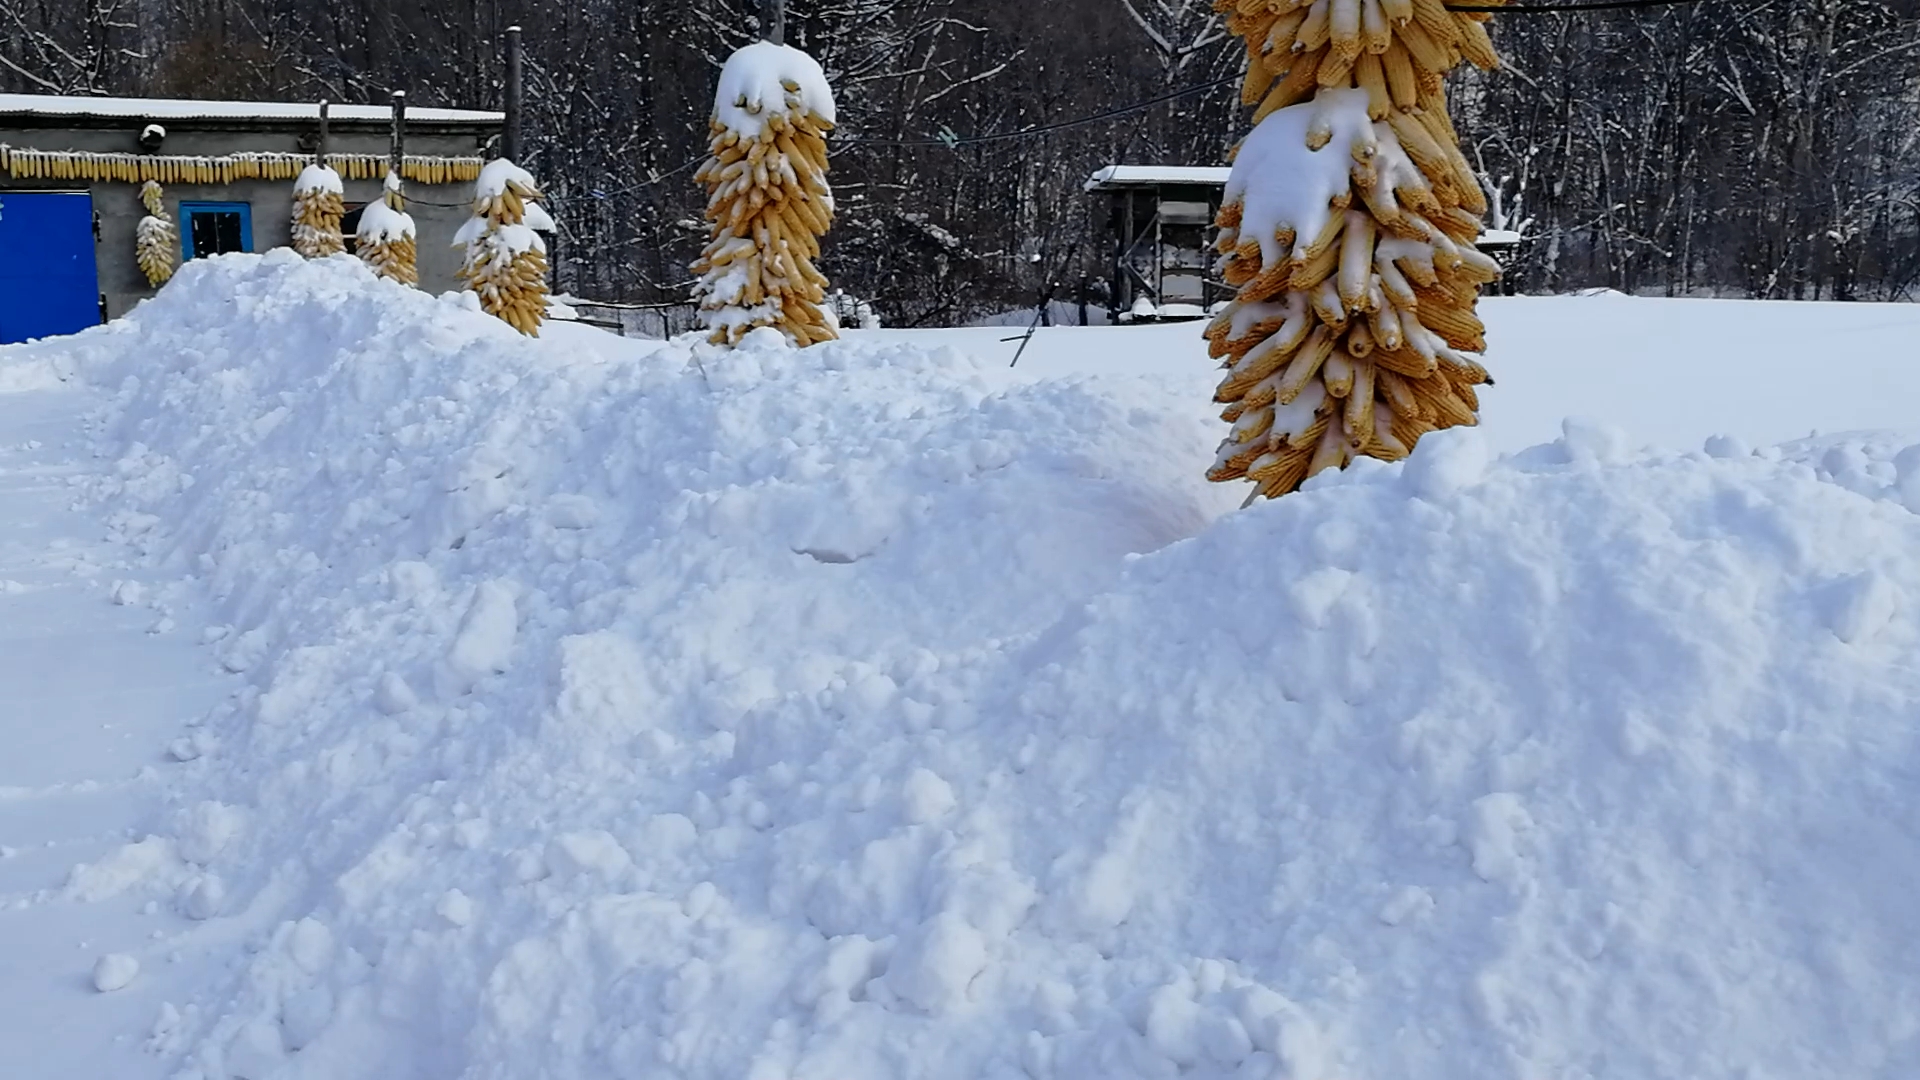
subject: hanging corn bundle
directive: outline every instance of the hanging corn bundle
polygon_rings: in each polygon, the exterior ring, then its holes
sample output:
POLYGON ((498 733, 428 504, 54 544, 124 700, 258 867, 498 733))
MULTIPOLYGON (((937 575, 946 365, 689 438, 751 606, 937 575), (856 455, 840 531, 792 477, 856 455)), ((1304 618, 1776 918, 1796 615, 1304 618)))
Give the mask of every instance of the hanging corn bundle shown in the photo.
POLYGON ((757 327, 776 327, 800 347, 837 337, 820 307, 827 282, 813 264, 820 254, 819 239, 831 224, 833 208, 824 135, 836 121, 833 97, 821 67, 807 53, 763 41, 738 50, 723 67, 711 122, 710 156, 695 177, 708 187, 711 240, 692 269, 699 277, 695 290, 713 343, 730 345, 757 327))
POLYGON ((405 213, 399 178, 389 172, 382 197, 364 206, 356 235, 357 253, 379 276, 410 286, 417 284, 416 255, 416 230, 413 220, 405 213))
POLYGON ((528 336, 536 336, 545 316, 548 292, 545 244, 535 230, 552 230, 555 224, 537 200, 544 198, 530 173, 503 158, 487 164, 476 183, 473 204, 474 216, 457 232, 453 245, 463 250, 460 278, 479 296, 482 308, 528 336))
POLYGON ((148 180, 142 186, 138 197, 148 212, 137 224, 135 238, 137 263, 150 284, 156 288, 169 280, 175 271, 179 246, 177 231, 165 211, 161 185, 148 180))
POLYGON ((1249 477, 1268 498, 1286 494, 1323 469, 1344 467, 1357 456, 1404 459, 1420 436, 1438 428, 1477 423, 1476 385, 1492 381, 1472 355, 1486 347, 1475 304, 1480 286, 1498 278, 1497 264, 1473 246, 1487 204, 1448 119, 1442 76, 1464 58, 1485 69, 1499 63, 1478 14, 1452 12, 1437 0, 1214 0, 1233 32, 1245 39, 1249 60, 1242 101, 1258 105, 1255 128, 1238 148, 1218 225, 1223 277, 1239 294, 1207 328, 1210 350, 1228 371, 1215 395, 1232 427, 1208 476, 1217 482, 1249 477))
POLYGON ((340 228, 344 212, 342 181, 338 173, 326 164, 314 164, 304 168, 294 184, 291 236, 292 247, 304 257, 319 258, 342 252, 345 248, 340 228))
MULTIPOLYGON (((313 159, 305 154, 274 152, 246 152, 221 156, 167 155, 40 150, 0 143, 0 172, 15 178, 98 182, 224 184, 242 180, 293 181, 313 159)), ((476 157, 408 157, 401 167, 406 180, 434 184, 473 181, 484 163, 476 157)), ((349 180, 380 179, 390 170, 390 159, 384 154, 328 154, 328 161, 349 180)))

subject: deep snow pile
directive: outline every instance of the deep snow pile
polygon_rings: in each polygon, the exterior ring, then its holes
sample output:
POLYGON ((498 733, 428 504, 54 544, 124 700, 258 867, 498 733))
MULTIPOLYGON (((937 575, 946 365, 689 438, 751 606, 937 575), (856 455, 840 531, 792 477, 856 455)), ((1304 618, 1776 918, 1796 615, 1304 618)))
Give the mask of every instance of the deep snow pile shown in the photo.
POLYGON ((166 1017, 154 1046, 202 1077, 1226 1077, 1283 1078, 1908 1076, 1920 1065, 1911 975, 1920 959, 1916 647, 1920 627, 1920 453, 1883 439, 1761 453, 1638 454, 1598 429, 1491 464, 1474 432, 1429 437, 1406 467, 1363 464, 1294 496, 1218 520, 1226 494, 1200 482, 1215 433, 1204 409, 1147 379, 1019 381, 950 353, 852 340, 792 351, 766 331, 736 350, 626 343, 567 325, 531 342, 471 308, 375 281, 355 262, 274 256, 197 260, 132 318, 73 340, 61 362, 121 396, 103 437, 119 460, 121 523, 159 559, 206 580, 232 627, 212 647, 253 689, 205 723, 147 887, 247 944, 230 977, 166 1017))

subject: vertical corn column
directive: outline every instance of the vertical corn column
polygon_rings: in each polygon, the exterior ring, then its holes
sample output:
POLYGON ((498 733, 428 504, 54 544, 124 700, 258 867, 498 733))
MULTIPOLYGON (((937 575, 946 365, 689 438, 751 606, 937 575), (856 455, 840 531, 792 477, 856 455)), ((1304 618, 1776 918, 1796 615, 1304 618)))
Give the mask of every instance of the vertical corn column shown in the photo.
POLYGON ((322 163, 306 166, 295 181, 292 209, 291 246, 305 258, 320 258, 345 251, 341 227, 344 214, 343 185, 337 171, 322 163))
POLYGON ((152 181, 146 181, 141 187, 139 198, 148 212, 136 226, 136 256, 138 265, 151 285, 157 287, 171 279, 177 265, 179 238, 175 228, 165 211, 162 186, 152 181))
POLYGON ((555 224, 538 201, 544 197, 529 172, 502 158, 488 164, 477 181, 473 203, 473 216, 456 236, 454 244, 463 250, 460 277, 479 297, 482 308, 528 336, 536 336, 545 317, 548 294, 546 248, 536 229, 552 230, 555 224))
POLYGON ((1239 147, 1218 225, 1222 275, 1239 293, 1206 330, 1211 352, 1228 371, 1215 395, 1232 427, 1208 476, 1218 482, 1250 477, 1264 497, 1283 496, 1323 469, 1344 467, 1359 455, 1397 461, 1428 431, 1478 422, 1475 386, 1492 381, 1471 354, 1484 350, 1483 326, 1474 313, 1479 287, 1499 276, 1496 264, 1473 246, 1487 206, 1448 117, 1442 77, 1463 58, 1489 70, 1499 63, 1478 14, 1448 11, 1441 0, 1214 0, 1249 55, 1242 102, 1257 106, 1254 129, 1239 147))
POLYGON ((695 177, 708 188, 711 239, 692 269, 699 279, 695 291, 714 344, 732 344, 756 327, 777 327, 796 345, 804 346, 838 337, 820 307, 828 281, 813 265, 820 255, 819 237, 828 230, 834 215, 824 134, 834 125, 834 103, 822 69, 805 52, 763 41, 737 51, 723 69, 711 124, 710 155, 695 177))

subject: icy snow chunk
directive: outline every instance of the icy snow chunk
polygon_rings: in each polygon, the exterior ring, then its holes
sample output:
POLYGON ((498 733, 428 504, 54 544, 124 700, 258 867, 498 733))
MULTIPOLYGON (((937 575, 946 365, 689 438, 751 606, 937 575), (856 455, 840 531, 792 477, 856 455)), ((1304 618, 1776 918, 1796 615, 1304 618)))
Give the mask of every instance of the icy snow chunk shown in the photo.
POLYGON ((466 680, 467 689, 484 677, 504 672, 508 668, 518 632, 518 617, 515 594, 507 584, 498 580, 489 580, 478 586, 448 656, 449 665, 455 674, 466 680))
POLYGON ((334 952, 334 938, 330 929, 323 923, 308 916, 294 924, 287 936, 286 946, 289 957, 304 971, 310 974, 319 974, 331 964, 334 952))
POLYGON ((907 820, 914 824, 925 824, 945 815, 956 805, 955 795, 947 781, 926 768, 914 768, 905 782, 904 805, 907 820))
POLYGON ((71 871, 66 888, 68 897, 84 902, 97 902, 115 896, 144 881, 173 864, 173 852, 170 844, 161 837, 150 836, 138 842, 125 845, 94 863, 77 866, 71 871))
POLYGON ((1828 627, 1843 643, 1856 644, 1869 640, 1891 622, 1899 606, 1899 599, 1892 584, 1875 571, 1866 571, 1842 580, 1828 587, 1824 598, 1825 616, 1828 627))
POLYGON ((327 985, 319 984, 292 994, 282 1005, 280 1025, 281 1038, 286 1049, 296 1052, 310 1044, 322 1034, 334 1018, 335 997, 327 985))
POLYGON ((580 530, 588 529, 599 523, 603 512, 600 504, 588 496, 573 494, 554 495, 548 502, 546 508, 546 521, 555 529, 580 530))
POLYGON ((1734 436, 1722 434, 1709 437, 1704 444, 1704 452, 1710 457, 1718 459, 1731 459, 1747 457, 1752 452, 1745 442, 1734 436))
POLYGON ((243 809, 209 800, 199 803, 184 815, 177 842, 179 855, 188 862, 206 864, 218 857, 244 830, 247 815, 243 809))
POLYGON ((956 915, 944 912, 928 920, 910 934, 893 956, 885 978, 889 990, 929 1013, 938 1014, 963 1002, 969 984, 988 964, 986 936, 956 915))
POLYGON ((553 839, 546 849, 545 866, 555 876, 567 877, 594 874, 611 879, 625 872, 632 864, 630 855, 611 834, 602 829, 561 834, 553 839))
POLYGON ((1403 481, 1413 494, 1428 501, 1442 500, 1477 484, 1484 478, 1489 462, 1490 452, 1484 437, 1473 428, 1451 428, 1429 433, 1422 437, 1404 466, 1403 481))
POLYGON ((1295 581, 1288 589, 1288 597, 1296 613, 1305 624, 1317 629, 1325 627, 1332 609, 1345 596, 1354 576, 1352 572, 1335 567, 1322 567, 1295 581))
POLYGON ((461 890, 454 888, 447 891, 436 904, 435 911, 448 923, 457 927, 464 927, 471 924, 475 913, 473 901, 461 890))
POLYGON ((126 954, 111 953, 100 957, 93 968, 92 981, 96 990, 103 993, 111 992, 126 988, 137 976, 141 967, 135 957, 126 954))
POLYGON ((186 917, 197 920, 205 920, 217 916, 223 909, 226 898, 226 889, 222 879, 215 875, 205 874, 193 878, 182 887, 177 898, 179 909, 186 917))
POLYGON ((1434 903, 1431 893, 1417 886, 1404 886, 1397 890, 1379 911, 1379 919, 1388 926, 1399 926, 1408 920, 1433 909, 1434 903))
POLYGON ((377 682, 373 699, 375 706, 381 713, 391 716, 407 712, 418 705, 418 698, 405 679, 397 673, 389 671, 383 674, 377 682))
POLYGON ((1472 805, 1472 817, 1466 831, 1474 872, 1485 881, 1514 884, 1520 876, 1519 835, 1534 825, 1519 798, 1512 793, 1498 792, 1476 799, 1472 805))
POLYGON ((135 581, 122 580, 114 583, 111 592, 111 598, 114 604, 121 606, 140 606, 147 599, 147 588, 142 584, 135 581))
POLYGON ((248 1024, 237 1033, 228 1047, 225 1063, 230 1080, 273 1080, 285 1063, 286 1054, 281 1025, 263 1016, 248 1024))
POLYGON ((1902 449, 1893 459, 1896 475, 1895 488, 1901 504, 1911 511, 1920 514, 1920 443, 1902 449))
POLYGON ((797 115, 810 112, 830 123, 836 121, 835 99, 822 67, 811 56, 795 48, 763 41, 741 48, 730 56, 721 72, 715 99, 715 115, 724 126, 755 138, 771 115, 797 115))
POLYGON ((1568 417, 1562 421, 1563 443, 1572 462, 1579 465, 1618 465, 1628 460, 1630 447, 1626 433, 1618 427, 1578 417, 1568 417))

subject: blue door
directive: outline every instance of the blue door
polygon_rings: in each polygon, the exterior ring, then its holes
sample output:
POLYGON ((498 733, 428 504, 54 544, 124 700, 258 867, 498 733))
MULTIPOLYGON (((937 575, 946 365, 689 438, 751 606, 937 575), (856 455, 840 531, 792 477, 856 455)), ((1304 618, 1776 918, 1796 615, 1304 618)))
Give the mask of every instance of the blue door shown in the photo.
POLYGON ((73 332, 101 322, 91 198, 87 193, 32 192, 0 192, 0 345, 73 332))

